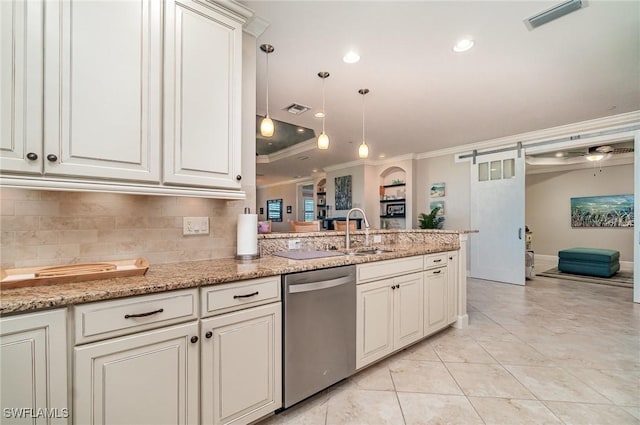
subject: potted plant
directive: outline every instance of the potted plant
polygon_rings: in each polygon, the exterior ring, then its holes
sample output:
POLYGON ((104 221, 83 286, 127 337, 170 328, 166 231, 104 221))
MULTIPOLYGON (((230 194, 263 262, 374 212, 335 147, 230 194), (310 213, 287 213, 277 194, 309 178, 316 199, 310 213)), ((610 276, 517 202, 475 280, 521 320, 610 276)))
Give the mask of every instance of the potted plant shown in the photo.
POLYGON ((437 215, 441 208, 439 207, 434 207, 429 214, 424 213, 420 213, 419 218, 419 227, 422 229, 440 229, 444 221, 444 216, 437 216, 437 215))

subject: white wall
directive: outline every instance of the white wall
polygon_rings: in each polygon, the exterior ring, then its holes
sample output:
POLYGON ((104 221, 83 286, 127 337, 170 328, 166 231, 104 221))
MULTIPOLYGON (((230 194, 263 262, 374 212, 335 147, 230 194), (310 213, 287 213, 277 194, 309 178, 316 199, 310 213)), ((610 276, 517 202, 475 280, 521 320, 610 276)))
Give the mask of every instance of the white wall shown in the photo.
POLYGON ((537 254, 548 255, 557 255, 558 250, 575 247, 607 248, 620 251, 620 260, 633 262, 633 228, 572 228, 570 221, 570 198, 575 197, 605 195, 634 194, 634 169, 633 164, 616 166, 603 167, 601 173, 597 167, 573 171, 526 175, 526 198, 525 217, 526 223, 533 233, 532 248, 537 254))
POLYGON ((429 205, 430 199, 429 190, 432 183, 445 182, 445 197, 433 200, 444 200, 445 206, 445 220, 443 224, 443 229, 464 230, 469 229, 470 223, 469 213, 470 209, 469 201, 470 197, 469 189, 470 185, 470 166, 468 162, 455 163, 453 154, 437 157, 417 160, 415 174, 415 219, 414 227, 418 227, 417 218, 420 213, 430 213, 429 205))
POLYGON ((264 188, 257 188, 256 195, 257 211, 259 214, 259 208, 263 208, 264 212, 265 213, 257 215, 259 220, 266 220, 266 201, 273 199, 283 199, 283 222, 272 222, 272 232, 286 232, 290 231, 290 223, 292 220, 296 220, 296 211, 297 183, 289 183, 285 184, 272 186, 264 188), (286 210, 287 206, 292 206, 292 212, 287 214, 286 210))

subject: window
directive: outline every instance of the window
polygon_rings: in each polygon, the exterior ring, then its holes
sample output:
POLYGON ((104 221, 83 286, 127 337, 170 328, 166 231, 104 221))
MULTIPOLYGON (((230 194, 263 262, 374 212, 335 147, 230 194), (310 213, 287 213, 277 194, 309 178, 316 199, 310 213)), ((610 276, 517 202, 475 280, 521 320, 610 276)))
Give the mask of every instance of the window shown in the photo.
POLYGON ((282 209, 283 199, 275 199, 273 200, 267 200, 267 220, 275 222, 282 222, 282 209))

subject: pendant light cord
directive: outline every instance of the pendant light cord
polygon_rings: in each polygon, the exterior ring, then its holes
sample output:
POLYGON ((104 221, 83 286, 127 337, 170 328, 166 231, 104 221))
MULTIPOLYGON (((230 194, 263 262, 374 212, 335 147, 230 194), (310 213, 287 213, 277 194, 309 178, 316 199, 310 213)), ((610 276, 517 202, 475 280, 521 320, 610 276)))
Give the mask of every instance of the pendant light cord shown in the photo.
POLYGON ((269 54, 267 51, 266 58, 266 82, 267 80, 266 89, 266 116, 269 117, 269 58, 269 54))
POLYGON ((322 128, 322 133, 325 133, 325 121, 326 117, 325 106, 325 83, 326 77, 323 77, 322 90, 322 101, 323 99, 322 108, 323 115, 322 128))
POLYGON ((367 93, 363 93, 362 98, 363 99, 362 102, 363 103, 362 108, 362 143, 365 143, 365 94, 367 93))

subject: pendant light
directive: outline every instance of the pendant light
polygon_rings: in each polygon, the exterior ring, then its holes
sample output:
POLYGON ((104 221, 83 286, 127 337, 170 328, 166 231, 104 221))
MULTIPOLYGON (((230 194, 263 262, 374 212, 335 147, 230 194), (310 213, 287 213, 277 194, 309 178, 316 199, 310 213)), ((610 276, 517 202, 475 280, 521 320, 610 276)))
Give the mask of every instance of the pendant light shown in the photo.
POLYGON ((369 153, 369 149, 365 141, 365 103, 364 99, 366 94, 369 93, 369 89, 364 88, 357 91, 363 96, 362 119, 362 142, 358 149, 358 153, 359 157, 363 159, 367 158, 369 153))
POLYGON ((274 124, 272 120, 269 115, 269 69, 268 58, 269 54, 274 51, 274 46, 267 44, 263 44, 259 47, 266 55, 266 115, 261 122, 260 127, 260 132, 263 137, 272 137, 274 133, 274 124))
POLYGON ((326 115, 325 108, 325 80, 330 76, 329 72, 320 72, 317 74, 322 80, 322 132, 317 141, 317 148, 321 150, 327 150, 329 147, 329 138, 325 131, 325 119, 326 115))

